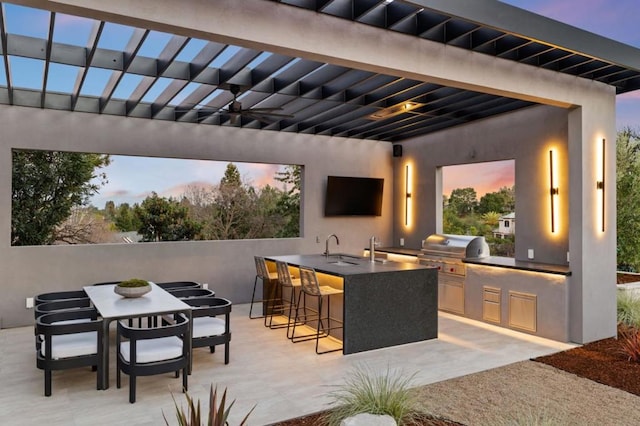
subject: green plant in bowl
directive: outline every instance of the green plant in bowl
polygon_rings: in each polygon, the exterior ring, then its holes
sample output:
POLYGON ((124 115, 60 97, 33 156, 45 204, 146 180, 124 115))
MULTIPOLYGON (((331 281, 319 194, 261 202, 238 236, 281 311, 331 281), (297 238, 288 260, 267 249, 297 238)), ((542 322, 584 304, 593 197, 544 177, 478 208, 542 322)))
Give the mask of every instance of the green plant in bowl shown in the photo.
POLYGON ((149 286, 150 285, 148 281, 136 278, 132 278, 121 282, 117 286, 128 288, 149 286))
POLYGON ((114 291, 115 293, 127 298, 133 298, 140 297, 152 290, 148 281, 136 278, 127 280, 121 282, 114 287, 114 291))

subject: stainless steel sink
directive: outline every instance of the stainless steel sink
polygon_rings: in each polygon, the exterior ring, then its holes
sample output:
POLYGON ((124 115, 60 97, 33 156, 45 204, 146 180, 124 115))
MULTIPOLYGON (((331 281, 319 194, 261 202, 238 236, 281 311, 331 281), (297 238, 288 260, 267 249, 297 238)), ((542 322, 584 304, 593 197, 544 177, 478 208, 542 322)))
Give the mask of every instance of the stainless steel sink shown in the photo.
POLYGON ((333 265, 338 266, 352 266, 359 265, 358 263, 341 260, 337 260, 335 261, 330 261, 327 263, 333 265))

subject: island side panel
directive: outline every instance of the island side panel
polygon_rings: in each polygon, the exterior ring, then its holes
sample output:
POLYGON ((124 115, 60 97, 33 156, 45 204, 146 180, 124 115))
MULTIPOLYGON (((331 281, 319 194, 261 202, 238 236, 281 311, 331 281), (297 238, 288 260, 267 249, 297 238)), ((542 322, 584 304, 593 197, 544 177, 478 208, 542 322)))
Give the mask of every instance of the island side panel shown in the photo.
POLYGON ((437 304, 438 296, 437 271, 432 268, 406 271, 351 275, 344 278, 344 354, 348 354, 437 338, 438 330, 438 309, 437 304))

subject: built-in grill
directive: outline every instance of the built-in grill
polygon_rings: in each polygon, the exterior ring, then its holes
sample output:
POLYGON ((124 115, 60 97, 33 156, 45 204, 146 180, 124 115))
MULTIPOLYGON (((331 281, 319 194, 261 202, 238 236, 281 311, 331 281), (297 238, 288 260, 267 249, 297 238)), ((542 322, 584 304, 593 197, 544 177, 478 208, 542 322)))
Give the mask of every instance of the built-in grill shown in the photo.
POLYGON ((419 263, 425 265, 434 267, 438 269, 439 297, 439 309, 445 310, 464 315, 464 290, 466 271, 466 267, 462 260, 466 258, 481 258, 489 256, 489 247, 484 237, 443 234, 432 234, 423 241, 423 247, 418 257, 419 263))

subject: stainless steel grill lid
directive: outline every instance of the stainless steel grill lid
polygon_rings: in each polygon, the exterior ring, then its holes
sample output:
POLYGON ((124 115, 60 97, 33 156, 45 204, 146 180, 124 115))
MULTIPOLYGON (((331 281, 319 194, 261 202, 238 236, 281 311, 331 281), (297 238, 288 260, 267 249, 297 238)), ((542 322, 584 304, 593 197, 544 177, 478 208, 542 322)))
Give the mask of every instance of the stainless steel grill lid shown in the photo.
POLYGON ((423 246, 422 250, 423 254, 430 254, 439 256, 461 258, 480 258, 489 256, 489 247, 484 237, 480 236, 472 236, 445 234, 432 234, 423 241, 423 246))

